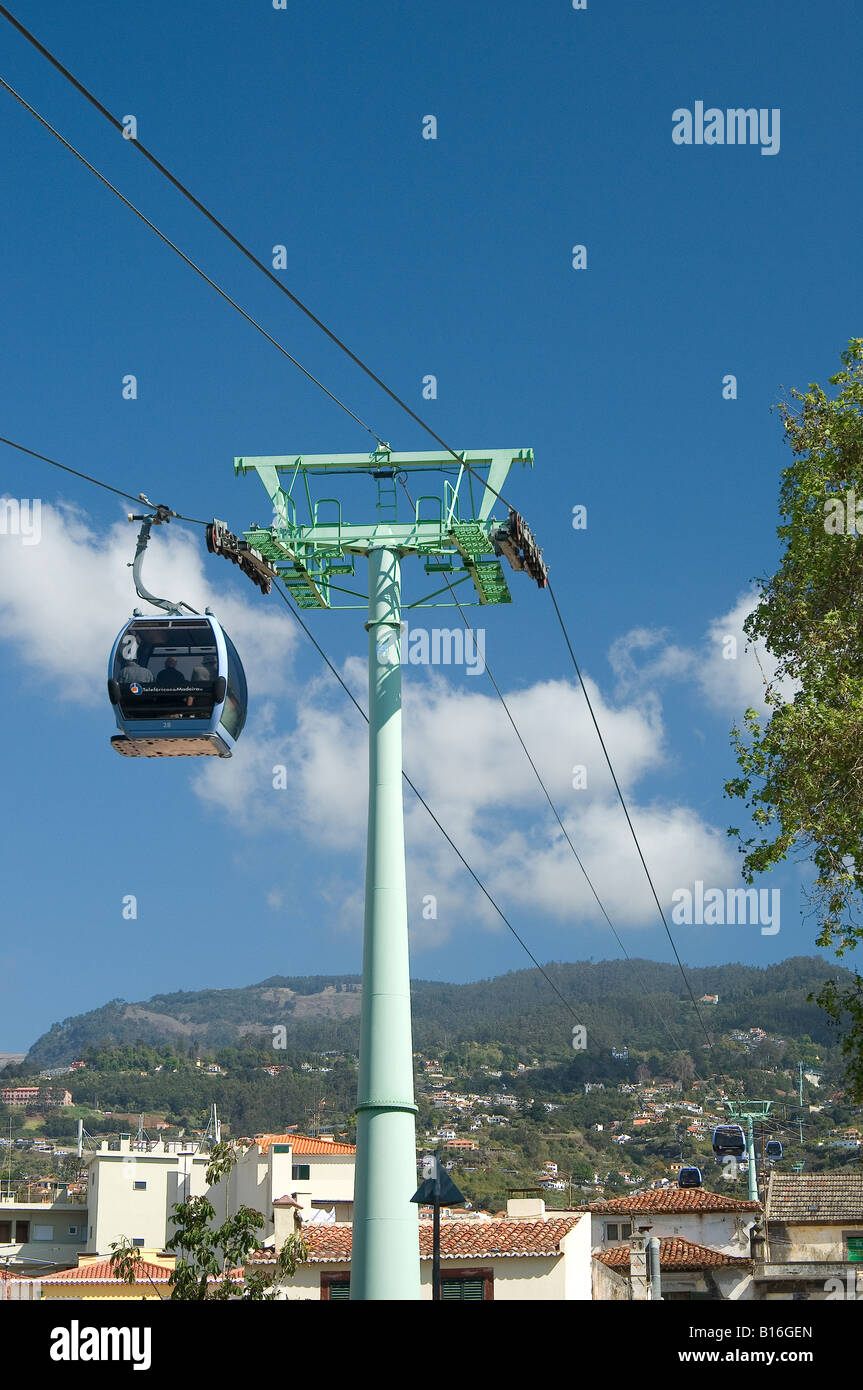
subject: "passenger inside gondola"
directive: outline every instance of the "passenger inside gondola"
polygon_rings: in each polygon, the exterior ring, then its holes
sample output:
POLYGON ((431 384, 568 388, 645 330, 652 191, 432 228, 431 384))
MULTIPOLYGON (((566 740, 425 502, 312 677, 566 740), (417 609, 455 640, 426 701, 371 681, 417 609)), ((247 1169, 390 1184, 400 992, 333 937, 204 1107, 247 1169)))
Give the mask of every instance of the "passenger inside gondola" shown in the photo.
POLYGON ((194 667, 191 674, 191 683, 197 685, 206 685, 214 683, 217 673, 217 659, 213 656, 205 657, 202 662, 194 667))
POLYGON ((156 676, 156 683, 160 685, 173 686, 188 685, 187 677, 178 669, 176 656, 168 656, 165 660, 163 668, 156 676))
POLYGON ((148 684, 153 682, 153 676, 148 668, 139 664, 136 659, 126 660, 118 675, 118 679, 121 683, 129 685, 135 683, 148 684))

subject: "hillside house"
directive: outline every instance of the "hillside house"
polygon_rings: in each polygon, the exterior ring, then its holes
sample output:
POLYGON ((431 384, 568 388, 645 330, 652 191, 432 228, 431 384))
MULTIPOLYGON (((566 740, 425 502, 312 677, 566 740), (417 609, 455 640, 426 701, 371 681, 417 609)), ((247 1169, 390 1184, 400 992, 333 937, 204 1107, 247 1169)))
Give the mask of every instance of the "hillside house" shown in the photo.
POLYGON ((0 1101, 11 1108, 24 1107, 39 1104, 51 1108, 63 1107, 72 1105, 71 1093, 67 1089, 58 1087, 21 1086, 17 1087, 5 1087, 0 1090, 0 1101))
MULTIPOLYGON (((660 1296, 664 1301, 723 1300, 746 1298, 750 1288, 753 1265, 751 1259, 726 1254, 679 1237, 660 1238, 660 1296)), ((593 1298, 601 1301, 645 1300, 653 1295, 647 1275, 646 1255, 636 1242, 635 1251, 628 1244, 595 1253, 593 1259, 593 1298)))
POLYGON ((751 1234, 754 1260, 752 1297, 763 1300, 856 1300, 863 1297, 863 1173, 784 1174, 773 1171, 769 1180, 764 1221, 751 1234))
MULTIPOLYGON (((506 1217, 492 1219, 475 1216, 441 1221, 441 1259, 442 1289, 444 1301, 510 1301, 587 1300, 591 1298, 590 1220, 578 1214, 546 1214, 541 1198, 508 1202, 506 1217), (530 1216, 514 1214, 529 1209, 530 1216)), ((279 1297, 288 1300, 346 1300, 349 1295, 352 1231, 350 1226, 320 1226, 303 1232, 310 1249, 309 1261, 289 1280, 280 1286, 279 1297)), ((419 1221, 421 1284, 421 1300, 432 1300, 432 1222, 427 1219, 419 1221)), ((263 1249, 253 1260, 253 1264, 272 1264, 276 1250, 292 1228, 289 1214, 277 1227, 271 1249, 263 1249)))
POLYGON ((709 1192, 702 1188, 690 1189, 669 1187, 639 1192, 616 1198, 596 1201, 576 1209, 590 1212, 592 1224, 592 1246, 595 1253, 627 1243, 640 1228, 649 1228, 649 1235, 660 1239, 677 1237, 730 1256, 748 1259, 750 1255, 749 1231, 762 1210, 760 1204, 709 1192))

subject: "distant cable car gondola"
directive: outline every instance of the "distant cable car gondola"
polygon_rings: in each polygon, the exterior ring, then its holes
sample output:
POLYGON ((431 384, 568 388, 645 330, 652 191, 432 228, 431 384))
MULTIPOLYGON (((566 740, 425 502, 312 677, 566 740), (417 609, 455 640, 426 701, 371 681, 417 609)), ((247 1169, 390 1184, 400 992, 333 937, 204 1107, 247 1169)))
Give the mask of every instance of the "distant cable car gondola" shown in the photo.
POLYGON ((680 1169, 678 1177, 678 1187, 682 1189, 691 1188, 700 1188, 703 1184, 703 1179, 701 1171, 698 1167, 692 1166, 687 1166, 680 1169))
POLYGON ((138 611, 124 626, 114 644, 109 662, 108 691, 120 733, 112 738, 112 746, 124 756, 230 756, 245 723, 248 697, 245 673, 234 645, 210 611, 200 615, 186 606, 155 597, 142 587, 140 571, 152 524, 170 519, 168 508, 158 508, 155 516, 129 518, 143 521, 133 568, 136 592, 165 613, 145 617, 138 611))
POLYGON ((783 1153, 782 1143, 777 1140, 769 1140, 766 1145, 766 1155, 768 1159, 778 1160, 782 1159, 783 1153))
POLYGON ((745 1156, 747 1147, 745 1133, 740 1125, 721 1125, 716 1127, 713 1133, 712 1144, 714 1155, 718 1158, 730 1156, 737 1158, 745 1156))

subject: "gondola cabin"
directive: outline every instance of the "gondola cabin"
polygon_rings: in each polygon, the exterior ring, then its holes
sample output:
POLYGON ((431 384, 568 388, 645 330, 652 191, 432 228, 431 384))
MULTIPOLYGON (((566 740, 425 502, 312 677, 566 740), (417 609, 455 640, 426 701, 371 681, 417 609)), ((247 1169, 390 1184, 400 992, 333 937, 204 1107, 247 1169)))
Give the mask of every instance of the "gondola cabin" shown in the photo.
POLYGON ((766 1158, 774 1160, 778 1160, 782 1159, 783 1153, 782 1143, 777 1140, 769 1140, 766 1145, 766 1158))
POLYGON ((703 1178, 700 1168, 693 1166, 687 1166, 680 1169, 678 1177, 678 1186, 680 1189, 699 1188, 703 1186, 703 1178))
POLYGON ((730 1156, 737 1158, 745 1157, 747 1148, 745 1133, 740 1125, 720 1125, 713 1131, 712 1144, 714 1155, 719 1159, 730 1156))
POLYGON ((246 720, 248 695, 244 671, 235 647, 214 616, 207 614, 134 617, 124 627, 115 641, 109 662, 108 689, 119 733, 111 738, 112 746, 121 754, 134 757, 207 756, 230 757, 246 720))

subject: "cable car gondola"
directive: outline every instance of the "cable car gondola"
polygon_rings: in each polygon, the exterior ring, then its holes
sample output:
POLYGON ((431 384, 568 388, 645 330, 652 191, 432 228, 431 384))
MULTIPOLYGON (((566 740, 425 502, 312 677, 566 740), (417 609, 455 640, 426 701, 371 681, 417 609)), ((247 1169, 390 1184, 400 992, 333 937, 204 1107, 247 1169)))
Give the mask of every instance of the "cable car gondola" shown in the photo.
POLYGON ((114 643, 109 666, 108 689, 120 733, 111 738, 112 745, 121 755, 154 757, 214 755, 229 758, 244 725, 247 711, 247 687, 242 665, 233 643, 212 614, 137 617, 127 622, 114 643))
POLYGON ((108 690, 119 731, 110 741, 118 753, 133 757, 200 756, 229 758, 246 720, 248 696, 245 675, 238 653, 226 632, 209 610, 200 615, 184 604, 157 598, 142 586, 141 566, 151 526, 168 520, 172 514, 166 507, 157 507, 154 515, 129 518, 142 521, 133 569, 136 592, 163 612, 145 617, 137 609, 116 638, 109 661, 108 690))
POLYGON ((747 1148, 745 1133, 740 1125, 720 1125, 715 1128, 712 1138, 712 1144, 714 1155, 720 1159, 724 1157, 731 1156, 739 1159, 745 1156, 747 1148))
POLYGON ((682 1189, 695 1188, 700 1188, 703 1184, 703 1178, 700 1168, 693 1166, 687 1166, 681 1168, 678 1175, 678 1187, 682 1189))
POLYGON ((766 1157, 773 1160, 782 1160, 783 1152, 782 1142, 774 1139, 767 1142, 766 1147, 766 1157))

